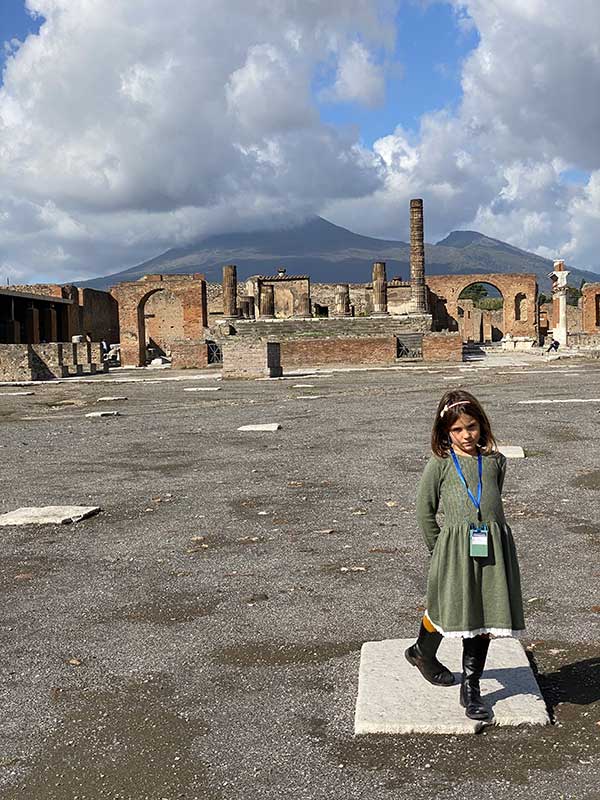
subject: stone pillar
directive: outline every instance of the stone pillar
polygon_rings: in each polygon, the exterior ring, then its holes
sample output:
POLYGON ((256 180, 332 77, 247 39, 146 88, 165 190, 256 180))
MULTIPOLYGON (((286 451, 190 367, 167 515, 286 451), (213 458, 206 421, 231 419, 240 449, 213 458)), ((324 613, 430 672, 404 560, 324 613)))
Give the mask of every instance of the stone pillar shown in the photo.
POLYGON ((567 346, 567 337, 568 333, 567 326, 567 277, 569 273, 565 268, 563 260, 554 260, 554 271, 549 275, 553 281, 552 295, 553 299, 553 319, 558 321, 553 324, 553 338, 559 342, 562 347, 567 346), (556 314, 556 306, 558 309, 558 314, 556 314))
POLYGON ((410 204, 410 270, 411 292, 415 311, 425 313, 427 309, 425 279, 425 258, 423 224, 423 199, 411 199, 410 204))
POLYGON ((387 289, 386 266, 385 262, 375 262, 373 265, 372 279, 373 291, 373 305, 375 314, 387 314, 387 289))
POLYGON ((272 284, 260 284, 260 317, 264 319, 273 319, 275 315, 274 312, 274 288, 272 284))
POLYGON ((57 342, 57 313, 55 307, 50 307, 48 308, 43 308, 42 313, 42 318, 44 338, 47 342, 57 342))
POLYGON ((39 310, 31 305, 26 312, 26 335, 28 344, 39 343, 40 339, 39 310))
POLYGON ((237 303, 237 269, 235 265, 225 265, 223 269, 222 290, 223 288, 223 316, 226 318, 237 318, 238 314, 237 303))
POLYGON ((350 303, 350 297, 349 284, 338 284, 335 289, 334 302, 334 316, 339 317, 346 317, 351 316, 350 303))
POLYGON ((297 300, 295 312, 293 316, 299 318, 307 318, 311 316, 310 301, 310 295, 306 292, 302 292, 299 296, 297 300))

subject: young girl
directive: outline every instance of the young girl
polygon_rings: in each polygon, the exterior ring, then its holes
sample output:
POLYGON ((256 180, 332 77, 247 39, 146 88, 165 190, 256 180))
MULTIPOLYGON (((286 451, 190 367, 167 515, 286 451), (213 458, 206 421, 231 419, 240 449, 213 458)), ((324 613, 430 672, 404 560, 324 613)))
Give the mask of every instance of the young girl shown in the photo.
POLYGON ((490 636, 511 636, 524 628, 519 569, 512 533, 505 519, 501 497, 506 465, 506 458, 496 451, 496 445, 487 416, 477 400, 469 392, 454 390, 445 393, 438 407, 433 427, 431 443, 433 454, 426 466, 418 488, 417 503, 417 519, 432 557, 428 576, 427 607, 416 643, 405 652, 406 658, 433 684, 447 686, 455 683, 453 674, 437 660, 436 654, 443 636, 462 637, 463 651, 460 702, 470 719, 490 719, 491 713, 481 700, 479 681, 485 666, 490 636), (444 513, 443 528, 439 526, 436 517, 441 502, 444 513))

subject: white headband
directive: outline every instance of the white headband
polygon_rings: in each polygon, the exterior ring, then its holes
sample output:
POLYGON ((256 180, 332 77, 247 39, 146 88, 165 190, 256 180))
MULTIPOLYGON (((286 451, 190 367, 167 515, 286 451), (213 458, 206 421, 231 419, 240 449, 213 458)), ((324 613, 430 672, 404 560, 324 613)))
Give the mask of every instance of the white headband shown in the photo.
POLYGON ((471 401, 465 400, 463 401, 459 401, 452 404, 446 404, 443 408, 440 413, 440 418, 443 418, 446 412, 452 408, 453 408, 460 405, 467 404, 471 401))

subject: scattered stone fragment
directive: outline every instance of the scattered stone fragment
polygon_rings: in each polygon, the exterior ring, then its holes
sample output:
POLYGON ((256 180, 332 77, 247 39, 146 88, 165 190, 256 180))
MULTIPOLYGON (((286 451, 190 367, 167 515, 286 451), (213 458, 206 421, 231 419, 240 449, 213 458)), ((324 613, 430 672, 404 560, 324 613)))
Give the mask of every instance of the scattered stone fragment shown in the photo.
MULTIPOLYGON (((358 694, 355 715, 355 734, 474 734, 487 724, 467 718, 459 704, 459 684, 441 689, 423 680, 418 670, 411 666, 404 657, 404 650, 415 642, 411 638, 364 643, 361 653, 358 694)), ((487 697, 493 710, 495 725, 548 725, 549 721, 545 703, 522 646, 518 640, 510 638, 492 640, 481 684, 483 700, 487 697)), ((442 641, 438 654, 439 660, 456 673, 460 672, 462 645, 460 639, 446 637, 442 641)))
POLYGON ((270 432, 274 432, 281 429, 281 425, 278 423, 264 423, 262 424, 256 424, 246 425, 238 427, 237 431, 249 431, 270 432))
POLYGON ((351 511, 352 515, 366 515, 367 513, 367 511, 363 509, 356 509, 351 511))
POLYGON ((320 534, 325 535, 331 534, 335 532, 334 529, 323 529, 315 531, 316 534, 320 534))
POLYGON ((105 396, 97 399, 96 403, 107 402, 111 402, 126 401, 129 399, 124 396, 105 396))
POLYGON ((519 446, 502 445, 497 449, 507 458, 525 458, 525 454, 523 448, 519 446))
POLYGON ((23 392, 0 392, 0 396, 30 396, 35 394, 34 392, 30 391, 25 391, 23 392))
POLYGON ((82 661, 80 659, 73 657, 70 658, 65 662, 71 666, 80 666, 82 665, 82 661))
POLYGON ((257 511, 258 515, 265 516, 269 513, 266 511, 257 511))
POLYGON ((189 392, 214 392, 221 391, 223 387, 188 387, 183 390, 189 392))
POLYGON ((290 488, 304 487, 304 484, 302 481, 292 480, 293 481, 288 481, 287 486, 290 488))
POLYGON ((343 566, 340 568, 340 572, 344 573, 351 572, 366 572, 368 567, 364 566, 353 566, 349 567, 343 566))
POLYGON ((296 399, 306 400, 307 399, 321 399, 325 397, 327 397, 323 395, 300 395, 296 396, 296 399))
POLYGON ((114 417, 119 416, 121 412, 115 411, 98 411, 94 412, 90 412, 85 415, 88 419, 89 418, 114 417))
POLYGON ((315 388, 313 384, 304 384, 300 383, 298 384, 294 384, 292 388, 315 388))
POLYGON ((0 515, 0 526, 38 524, 65 524, 73 522, 77 522, 96 514, 100 511, 100 507, 72 506, 46 506, 44 507, 23 507, 11 512, 0 515))
POLYGON ((398 505, 397 501, 393 501, 391 500, 385 502, 386 506, 390 507, 391 508, 395 507, 398 505))

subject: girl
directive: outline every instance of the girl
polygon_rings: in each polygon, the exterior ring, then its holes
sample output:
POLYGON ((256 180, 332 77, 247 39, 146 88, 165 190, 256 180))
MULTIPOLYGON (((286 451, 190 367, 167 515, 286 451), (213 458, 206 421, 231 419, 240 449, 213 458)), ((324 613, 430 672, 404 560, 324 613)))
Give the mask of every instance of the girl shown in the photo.
POLYGON ((417 503, 417 519, 432 557, 428 576, 427 607, 416 643, 405 652, 406 659, 432 684, 447 686, 455 683, 453 674, 437 660, 436 654, 443 636, 462 637, 463 651, 460 702, 470 719, 491 719, 491 713, 481 700, 479 681, 483 671, 489 646, 489 636, 511 636, 524 629, 519 569, 512 533, 505 519, 501 497, 506 465, 506 458, 498 452, 487 415, 473 395, 460 389, 445 393, 439 404, 433 426, 431 443, 433 454, 426 466, 418 488, 417 503), (444 513, 443 528, 439 526, 436 517, 441 501, 444 513))

